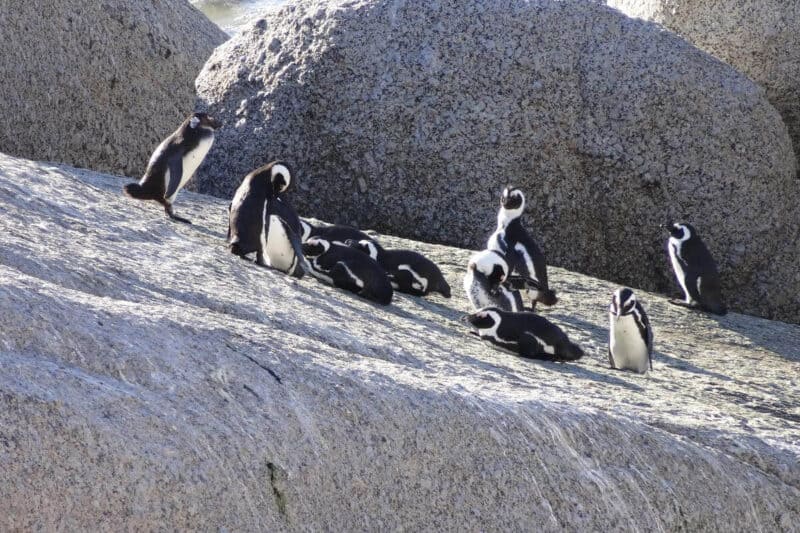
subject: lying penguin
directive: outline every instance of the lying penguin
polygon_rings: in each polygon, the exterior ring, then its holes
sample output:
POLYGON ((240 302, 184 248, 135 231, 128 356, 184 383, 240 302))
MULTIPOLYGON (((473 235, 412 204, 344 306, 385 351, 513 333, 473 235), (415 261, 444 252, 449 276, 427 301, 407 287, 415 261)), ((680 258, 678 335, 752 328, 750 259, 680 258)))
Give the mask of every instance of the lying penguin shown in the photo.
POLYGON ((208 153, 214 141, 215 131, 220 125, 216 120, 204 113, 194 113, 183 122, 179 128, 163 141, 159 145, 151 157, 144 175, 138 183, 131 183, 124 186, 124 193, 131 198, 156 201, 163 205, 166 213, 173 220, 189 224, 190 220, 174 215, 173 204, 178 193, 193 175, 208 153))
POLYGON ((368 255, 380 265, 389 277, 393 289, 417 296, 423 296, 433 292, 439 292, 446 298, 450 298, 451 290, 441 271, 436 264, 421 254, 413 251, 405 250, 387 250, 373 240, 347 240, 347 245, 368 255))
POLYGON ((584 354, 581 348, 569 340, 567 335, 557 326, 543 317, 530 312, 508 312, 496 307, 486 307, 462 318, 477 331, 472 333, 502 348, 517 353, 520 357, 553 361, 574 361, 580 359, 584 354))
POLYGON ((727 309, 723 300, 720 278, 716 263, 708 249, 693 226, 687 223, 675 223, 667 225, 670 236, 667 242, 668 252, 674 273, 685 295, 685 301, 671 299, 670 303, 691 308, 698 308, 717 315, 726 315, 727 309))
POLYGON ((393 289, 388 276, 376 261, 362 252, 348 246, 335 244, 321 237, 311 237, 302 246, 304 254, 309 258, 311 274, 323 282, 355 293, 363 297, 377 302, 383 305, 390 305, 393 295, 393 289))
POLYGON ((353 227, 344 225, 315 226, 303 218, 299 220, 302 227, 302 242, 306 242, 310 237, 320 237, 333 243, 343 245, 349 240, 360 241, 365 240, 372 241, 373 239, 365 233, 353 227))
POLYGON ((516 272, 523 278, 530 279, 534 282, 523 288, 532 301, 531 310, 535 309, 536 302, 540 302, 547 306, 551 306, 558 302, 555 292, 549 289, 546 260, 541 248, 521 224, 525 206, 525 196, 519 188, 506 187, 501 196, 501 206, 498 212, 497 221, 497 229, 489 239, 487 245, 487 249, 505 254, 512 273, 516 272))
POLYGON ((522 298, 520 291, 508 285, 509 267, 504 255, 496 251, 484 250, 475 254, 470 258, 463 282, 465 291, 472 306, 476 310, 486 307, 497 307, 506 311, 520 312, 524 310, 522 298))
POLYGON ((251 253, 256 252, 256 261, 259 265, 276 269, 296 277, 301 277, 309 268, 303 255, 300 238, 301 226, 298 215, 282 194, 288 189, 292 181, 291 171, 286 163, 279 161, 274 161, 249 173, 237 189, 229 208, 229 218, 228 239, 230 252, 243 258, 251 253))
POLYGON ((647 313, 630 288, 621 288, 614 293, 609 310, 609 336, 608 355, 611 368, 632 370, 643 374, 652 369, 653 334, 647 313))

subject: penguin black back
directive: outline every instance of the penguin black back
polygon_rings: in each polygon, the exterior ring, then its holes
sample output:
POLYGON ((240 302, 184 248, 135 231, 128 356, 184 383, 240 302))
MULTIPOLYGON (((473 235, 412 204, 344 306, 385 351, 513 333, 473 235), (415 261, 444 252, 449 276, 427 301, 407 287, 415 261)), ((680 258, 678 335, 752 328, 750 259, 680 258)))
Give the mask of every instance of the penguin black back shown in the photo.
POLYGON ((555 292, 550 289, 545 256, 539 245, 530 235, 522 224, 522 217, 526 205, 524 193, 519 189, 514 187, 506 187, 502 193, 500 202, 501 206, 498 212, 497 228, 495 232, 489 239, 487 249, 500 252, 506 255, 510 270, 535 281, 536 289, 531 289, 527 291, 532 300, 534 306, 537 301, 549 306, 553 305, 558 302, 555 292))
POLYGON ((187 219, 175 216, 172 205, 178 193, 192 176, 204 159, 213 144, 215 130, 221 126, 216 120, 205 113, 194 113, 183 122, 180 127, 162 142, 151 156, 145 173, 139 182, 125 185, 124 192, 131 198, 157 201, 163 205, 166 213, 173 220, 189 223, 187 219))
POLYGON ((515 352, 522 357, 553 361, 574 361, 579 359, 585 354, 579 346, 571 342, 566 334, 560 328, 543 317, 529 312, 508 312, 495 307, 486 307, 466 316, 465 320, 476 330, 479 337, 501 347, 515 352))
POLYGON ((393 296, 393 289, 387 274, 375 260, 360 251, 345 245, 338 245, 319 237, 312 237, 303 244, 303 252, 310 261, 311 273, 320 280, 331 285, 344 289, 384 305, 390 304, 393 296))
POLYGON ((320 237, 334 244, 344 245, 349 239, 357 242, 362 240, 375 241, 370 236, 354 227, 343 225, 315 226, 306 220, 301 219, 302 233, 302 241, 305 242, 312 237, 320 237))
MULTIPOLYGON (((231 252, 242 257, 261 249, 261 235, 263 231, 263 218, 265 205, 268 199, 274 198, 288 189, 291 184, 291 170, 287 163, 280 161, 273 161, 249 173, 242 181, 235 193, 229 208, 229 221, 228 236, 229 248, 231 252)), ((295 213, 296 221, 286 221, 296 227, 297 233, 301 231, 299 220, 295 213)))
POLYGON ((727 311, 722 294, 721 282, 716 262, 695 228, 690 223, 668 223, 667 228, 670 234, 667 243, 668 252, 676 278, 684 292, 685 297, 684 301, 670 300, 671 303, 688 307, 696 307, 718 315, 725 315, 727 311))
POLYGON ((420 253, 408 250, 386 250, 377 242, 370 240, 363 240, 359 241, 349 240, 345 244, 367 254, 381 266, 388 275, 394 289, 417 296, 423 296, 433 292, 438 292, 448 299, 451 295, 451 289, 437 265, 420 253))

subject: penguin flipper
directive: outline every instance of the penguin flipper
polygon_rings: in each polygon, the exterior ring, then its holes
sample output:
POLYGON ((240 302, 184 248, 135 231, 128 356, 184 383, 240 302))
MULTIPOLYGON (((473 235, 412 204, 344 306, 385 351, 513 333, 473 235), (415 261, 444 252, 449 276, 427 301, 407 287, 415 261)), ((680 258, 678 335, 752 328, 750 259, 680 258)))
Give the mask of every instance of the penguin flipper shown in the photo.
POLYGON ((310 272, 311 269, 303 253, 302 248, 301 238, 292 228, 288 222, 281 218, 285 231, 294 251, 296 260, 290 273, 289 274, 295 277, 302 278, 304 274, 310 272))
POLYGON ((616 368, 612 354, 610 347, 608 349, 608 359, 610 367, 610 368, 615 369, 617 369, 616 368))
POLYGON ((540 359, 544 348, 535 336, 527 332, 523 332, 519 340, 518 347, 518 352, 521 357, 528 358, 540 359))
POLYGON ((399 270, 390 274, 390 280, 397 284, 397 290, 409 294, 416 296, 425 296, 425 292, 414 287, 415 280, 411 272, 404 270, 399 270))
POLYGON ((168 160, 169 180, 164 197, 166 199, 172 198, 177 192, 182 180, 183 172, 183 157, 177 150, 168 160))
POLYGON ((358 293, 362 290, 362 287, 358 285, 345 264, 340 261, 335 264, 328 274, 333 281, 334 286, 346 290, 353 292, 358 293))

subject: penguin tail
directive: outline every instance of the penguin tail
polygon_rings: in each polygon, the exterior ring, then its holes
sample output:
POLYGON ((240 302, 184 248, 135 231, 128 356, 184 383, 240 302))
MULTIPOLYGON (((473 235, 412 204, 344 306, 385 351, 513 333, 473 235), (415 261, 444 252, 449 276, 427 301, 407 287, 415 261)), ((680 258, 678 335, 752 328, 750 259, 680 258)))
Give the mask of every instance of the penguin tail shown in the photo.
POLYGON ((146 200, 155 199, 152 194, 148 191, 140 184, 133 182, 135 183, 130 183, 124 186, 123 190, 126 195, 132 198, 146 200))
POLYGON ((563 361, 575 361, 583 357, 584 353, 582 349, 578 345, 568 341, 564 345, 562 350, 559 350, 558 356, 558 360, 563 361))
POLYGON ((549 289, 540 291, 539 299, 537 298, 538 301, 547 306, 551 306, 557 303, 558 299, 555 292, 549 289))
POLYGON ((441 279, 438 286, 437 291, 441 294, 446 298, 450 298, 451 296, 451 289, 448 283, 443 279, 441 279))

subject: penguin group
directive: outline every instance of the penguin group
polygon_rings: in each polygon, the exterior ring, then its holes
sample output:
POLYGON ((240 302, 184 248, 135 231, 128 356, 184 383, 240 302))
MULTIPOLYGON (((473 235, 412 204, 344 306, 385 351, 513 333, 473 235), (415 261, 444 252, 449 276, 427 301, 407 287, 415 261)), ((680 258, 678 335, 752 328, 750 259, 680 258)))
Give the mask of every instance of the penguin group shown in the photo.
MULTIPOLYGON (((436 292, 449 299, 452 291, 436 263, 414 251, 385 249, 375 238, 358 229, 343 225, 316 226, 298 216, 287 195, 295 180, 289 164, 277 159, 248 173, 237 188, 228 207, 227 248, 232 254, 245 259, 255 253, 254 263, 301 279, 306 273, 323 282, 383 305, 391 304, 395 291, 422 297, 436 292)), ((585 353, 561 328, 536 312, 538 303, 549 308, 559 303, 555 291, 550 288, 545 253, 523 224, 526 202, 523 190, 508 186, 501 192, 496 229, 487 239, 486 247, 470 256, 462 285, 473 311, 462 318, 473 335, 524 358, 563 362, 578 361, 585 353)), ((159 202, 171 220, 191 225, 190 221, 173 213, 175 198, 199 168, 212 146, 220 123, 205 113, 193 113, 154 150, 141 181, 124 186, 124 193, 132 198, 159 202)), ((672 223, 661 226, 669 232, 666 243, 668 257, 684 298, 669 303, 720 315, 726 314, 717 265, 695 228, 689 223, 672 223)), ((652 369, 653 335, 647 311, 630 288, 624 287, 614 291, 609 308, 608 362, 611 368, 645 373, 652 369)))

